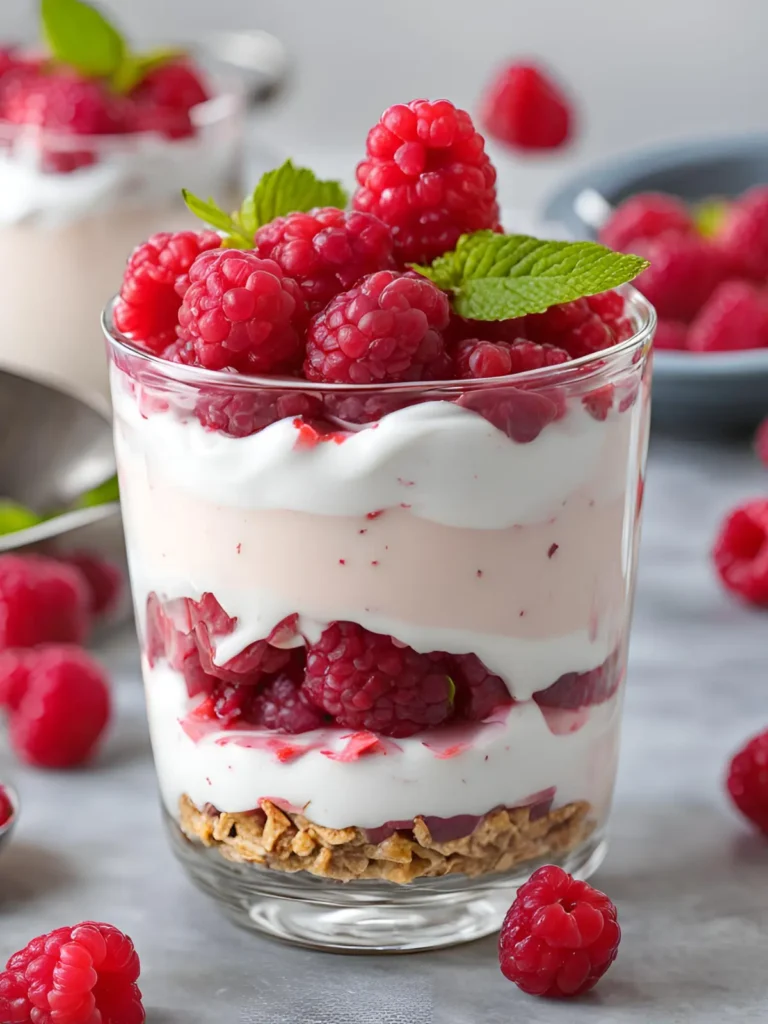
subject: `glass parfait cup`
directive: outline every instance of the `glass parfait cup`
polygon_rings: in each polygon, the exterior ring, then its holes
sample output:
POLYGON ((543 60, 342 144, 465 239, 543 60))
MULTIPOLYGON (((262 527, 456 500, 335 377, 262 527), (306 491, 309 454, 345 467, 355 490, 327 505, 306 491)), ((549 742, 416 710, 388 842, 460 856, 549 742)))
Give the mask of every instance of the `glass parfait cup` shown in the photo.
POLYGON ((110 354, 116 452, 152 742, 164 811, 173 848, 193 881, 240 924, 298 943, 336 950, 417 950, 474 939, 498 928, 516 887, 541 863, 555 863, 584 878, 602 862, 616 767, 649 416, 650 348, 656 315, 640 294, 628 287, 625 294, 636 333, 610 351, 512 378, 354 387, 222 374, 166 362, 138 350, 115 330, 109 308, 104 320, 110 354), (437 713, 413 728, 410 706, 385 708, 388 726, 340 724, 319 710, 307 679, 348 672, 425 666, 437 713))
POLYGON ((197 230, 199 226, 181 199, 181 180, 199 195, 217 194, 234 199, 239 194, 245 111, 242 84, 231 75, 211 73, 207 79, 212 98, 190 110, 194 136, 172 138, 153 132, 90 136, 65 134, 31 125, 0 124, 0 274, 5 285, 0 312, 0 367, 46 379, 82 393, 108 397, 109 391, 102 339, 94 321, 122 275, 127 256, 135 246, 157 231, 197 230))

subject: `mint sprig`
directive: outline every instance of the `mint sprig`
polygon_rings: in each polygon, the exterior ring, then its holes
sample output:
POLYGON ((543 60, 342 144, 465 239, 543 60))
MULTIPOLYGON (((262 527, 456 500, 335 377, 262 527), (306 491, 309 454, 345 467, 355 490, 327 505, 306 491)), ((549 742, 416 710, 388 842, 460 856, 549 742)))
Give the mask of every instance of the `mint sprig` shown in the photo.
POLYGON ((106 78, 117 93, 129 93, 154 69, 178 58, 182 54, 179 49, 160 48, 143 53, 134 53, 118 29, 95 7, 83 0, 41 0, 41 18, 43 35, 53 57, 58 62, 73 68, 85 77, 106 78))
POLYGON ((455 250, 438 258, 429 266, 412 265, 415 270, 452 295, 452 304, 456 313, 464 318, 487 321, 509 319, 544 311, 550 307, 617 287, 631 280, 650 264, 638 256, 615 252, 594 242, 547 241, 524 235, 501 235, 491 231, 479 231, 460 238, 455 250))
POLYGON ((283 165, 264 174, 236 212, 229 214, 216 204, 213 199, 203 200, 186 190, 182 190, 183 199, 191 212, 215 229, 224 232, 224 246, 251 249, 257 229, 277 217, 296 212, 305 212, 317 207, 333 207, 344 209, 348 200, 346 192, 338 181, 318 179, 310 169, 295 166, 289 158, 283 165))

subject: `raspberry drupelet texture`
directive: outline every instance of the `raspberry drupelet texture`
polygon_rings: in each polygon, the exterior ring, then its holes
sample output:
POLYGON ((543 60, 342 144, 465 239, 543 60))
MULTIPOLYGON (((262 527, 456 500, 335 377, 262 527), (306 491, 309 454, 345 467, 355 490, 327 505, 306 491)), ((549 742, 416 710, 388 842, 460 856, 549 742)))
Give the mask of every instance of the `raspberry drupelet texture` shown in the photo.
POLYGON ((569 101, 558 85, 539 67, 529 64, 513 64, 494 78, 483 100, 480 120, 488 134, 503 142, 522 150, 541 150, 557 148, 565 144, 571 135, 573 117, 569 101))
POLYGON ((762 283, 768 278, 768 186, 760 186, 746 192, 731 205, 717 240, 719 246, 728 256, 735 270, 762 283))
POLYGON ((51 646, 24 652, 15 668, 7 704, 10 710, 9 735, 11 746, 19 757, 27 763, 44 768, 70 768, 87 760, 95 749, 110 719, 111 703, 109 684, 103 669, 86 651, 74 646, 51 646))
POLYGON ((370 632, 352 622, 336 622, 327 627, 318 641, 308 646, 304 690, 311 701, 343 726, 354 729, 363 729, 394 737, 405 737, 445 721, 453 711, 453 688, 443 656, 423 655, 394 641, 391 637, 370 632))
POLYGON ((768 605, 768 499, 759 499, 747 503, 733 510, 722 524, 715 543, 713 554, 716 569, 725 587, 748 602, 763 606, 768 605))
POLYGON ((566 998, 578 996, 590 990, 605 973, 616 958, 621 937, 615 905, 606 895, 583 881, 578 881, 558 866, 548 865, 538 869, 519 890, 502 926, 499 941, 499 959, 502 972, 523 991, 531 995, 566 998))
POLYGON ((695 224, 688 208, 681 199, 667 194, 647 192, 632 196, 619 205, 610 218, 600 231, 599 239, 602 244, 617 251, 628 251, 636 241, 656 237, 667 232, 687 234, 695 232, 695 224))
POLYGON ((338 293, 352 288, 362 277, 380 270, 394 268, 392 233, 387 225, 369 213, 346 212, 336 208, 321 208, 308 213, 296 213, 277 218, 259 229, 255 234, 254 249, 259 258, 275 260, 285 274, 297 281, 311 314, 318 313, 338 293))
POLYGON ((456 377, 463 379, 476 379, 515 374, 537 369, 559 365, 570 360, 570 355, 564 350, 552 345, 540 344, 522 338, 512 343, 483 341, 475 339, 468 339, 458 344, 453 355, 456 377))
POLYGON ((84 578, 77 569, 54 560, 35 555, 23 556, 9 554, 0 556, 0 650, 12 647, 25 648, 47 643, 83 643, 90 625, 89 605, 90 597, 84 578))
POLYGON ((449 321, 449 305, 447 296, 431 282, 415 274, 381 271, 363 279, 356 288, 338 295, 311 321, 307 339, 307 352, 304 367, 307 380, 359 384, 444 379, 452 374, 451 365, 445 349, 442 333, 449 321))
POLYGON ((255 374, 289 372, 300 364, 303 353, 301 332, 306 322, 307 309, 298 285, 292 278, 286 276, 276 261, 260 259, 254 252, 225 249, 201 253, 189 270, 189 284, 178 312, 181 339, 191 341, 200 365, 215 370, 228 368, 255 374))
POLYGON ((502 707, 510 706, 514 702, 504 681, 499 677, 490 672, 480 659, 474 654, 454 656, 450 661, 450 672, 456 688, 454 703, 457 717, 469 721, 482 721, 502 707))
POLYGON ((760 830, 768 835, 768 729, 751 739, 731 760, 726 781, 727 789, 733 802, 740 812, 760 830))
POLYGON ((7 970, 0 975, 0 1013, 3 1009, 4 998, 12 1016, 1 1016, 0 1020, 25 1024, 144 1024, 145 1015, 137 982, 140 972, 140 962, 131 939, 111 924, 87 921, 73 927, 60 928, 33 940, 8 960, 7 970))
POLYGON ((153 235, 148 241, 137 247, 129 258, 119 296, 114 311, 114 321, 118 329, 137 343, 155 353, 159 353, 175 342, 178 312, 182 301, 176 287, 179 278, 185 278, 194 261, 201 252, 220 248, 221 238, 213 231, 198 232, 184 231, 175 233, 164 232, 153 235))
POLYGON ((302 686, 304 669, 303 658, 295 657, 286 669, 267 679, 257 688, 251 685, 231 683, 213 680, 214 685, 209 695, 193 713, 196 718, 215 718, 225 727, 241 726, 256 727, 287 734, 297 734, 320 728, 332 720, 311 702, 302 686))
POLYGON ((608 292, 552 307, 541 314, 530 315, 524 319, 526 336, 539 343, 553 345, 565 351, 574 359, 593 354, 608 348, 630 337, 634 331, 631 322, 625 315, 625 301, 618 292, 608 292))
POLYGON ((721 283, 710 296, 690 326, 687 338, 687 347, 693 352, 721 352, 754 349, 768 347, 768 298, 762 289, 748 281, 732 280, 721 283))
POLYGON ((475 129, 469 114, 444 99, 434 102, 416 100, 390 107, 368 134, 367 157, 357 167, 358 188, 353 200, 355 209, 376 215, 392 228, 397 258, 403 263, 429 261, 453 248, 461 234, 482 229, 499 230, 499 214, 495 188, 496 172, 485 151, 483 138, 475 129))

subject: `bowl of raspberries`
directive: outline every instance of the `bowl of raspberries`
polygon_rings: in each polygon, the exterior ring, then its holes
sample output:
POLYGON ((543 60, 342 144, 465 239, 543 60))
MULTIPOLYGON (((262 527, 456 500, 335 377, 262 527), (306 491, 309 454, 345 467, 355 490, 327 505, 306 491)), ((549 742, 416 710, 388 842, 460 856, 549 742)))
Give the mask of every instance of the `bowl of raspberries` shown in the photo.
POLYGON ((689 144, 627 157, 584 173, 567 184, 548 204, 546 216, 563 222, 578 237, 595 237, 616 250, 642 255, 652 265, 634 282, 654 305, 660 318, 655 340, 654 415, 657 426, 689 426, 721 432, 750 428, 768 412, 768 137, 689 144), (594 218, 584 214, 585 190, 603 206, 594 218))

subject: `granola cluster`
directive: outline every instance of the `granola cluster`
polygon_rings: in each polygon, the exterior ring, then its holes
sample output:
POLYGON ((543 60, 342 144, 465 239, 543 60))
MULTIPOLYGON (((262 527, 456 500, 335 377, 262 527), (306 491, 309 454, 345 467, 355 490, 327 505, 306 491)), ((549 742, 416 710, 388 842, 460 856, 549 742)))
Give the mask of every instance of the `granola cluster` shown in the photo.
POLYGON ((577 801, 532 818, 530 808, 502 809, 489 812, 469 835, 445 842, 435 842, 423 817, 414 818, 412 831, 399 830, 377 844, 369 843, 365 832, 355 827, 332 829, 315 824, 302 815, 285 812, 266 799, 259 810, 246 813, 221 813, 208 806, 201 810, 185 794, 180 801, 180 827, 189 839, 217 849, 229 860, 289 872, 306 871, 314 875, 344 881, 359 879, 382 879, 403 885, 418 878, 458 874, 472 876, 507 871, 523 862, 564 854, 584 841, 594 828, 588 802, 577 801))

